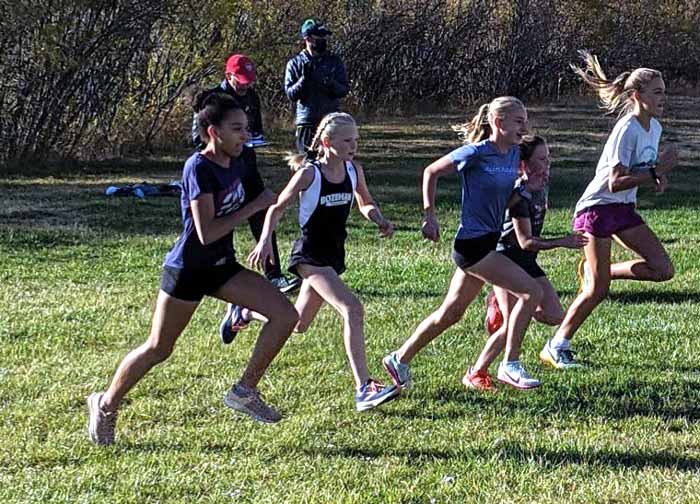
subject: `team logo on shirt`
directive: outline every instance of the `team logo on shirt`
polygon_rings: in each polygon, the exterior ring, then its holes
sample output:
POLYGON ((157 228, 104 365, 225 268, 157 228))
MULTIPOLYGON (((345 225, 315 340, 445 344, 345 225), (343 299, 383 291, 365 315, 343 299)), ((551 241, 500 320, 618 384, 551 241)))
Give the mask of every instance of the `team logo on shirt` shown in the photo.
POLYGON ((352 200, 352 193, 336 193, 323 196, 321 196, 320 201, 320 205, 328 207, 343 205, 350 203, 352 200))
POLYGON ((504 174, 511 175, 516 173, 516 168, 511 165, 504 165, 500 166, 494 165, 484 165, 484 171, 488 173, 497 174, 504 174))
POLYGON ((239 209, 245 200, 245 192, 243 186, 238 179, 234 183, 235 185, 225 190, 220 208, 216 213, 216 217, 229 214, 239 209))
POLYGON ((651 166, 655 165, 657 157, 657 152, 655 148, 648 145, 642 151, 639 156, 639 159, 647 159, 635 164, 631 167, 631 171, 639 171, 650 168, 651 166))

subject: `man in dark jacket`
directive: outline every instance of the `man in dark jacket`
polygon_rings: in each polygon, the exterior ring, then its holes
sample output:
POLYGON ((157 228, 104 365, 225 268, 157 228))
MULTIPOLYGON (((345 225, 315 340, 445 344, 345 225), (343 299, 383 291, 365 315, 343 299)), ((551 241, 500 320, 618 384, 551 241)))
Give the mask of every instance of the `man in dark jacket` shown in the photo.
POLYGON ((338 56, 327 51, 327 36, 331 35, 331 31, 320 21, 312 18, 304 21, 301 28, 301 35, 305 43, 305 49, 288 61, 285 76, 285 93, 292 102, 296 102, 296 145, 298 153, 304 153, 310 145, 318 125, 326 114, 340 110, 340 99, 347 95, 349 88, 344 64, 338 56))

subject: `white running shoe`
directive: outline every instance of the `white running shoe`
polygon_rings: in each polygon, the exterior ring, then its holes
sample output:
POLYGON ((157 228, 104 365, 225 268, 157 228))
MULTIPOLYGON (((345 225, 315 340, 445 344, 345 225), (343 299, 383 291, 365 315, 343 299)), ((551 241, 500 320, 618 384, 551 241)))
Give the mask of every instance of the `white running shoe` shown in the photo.
POLYGON ((115 435, 115 428, 117 417, 117 412, 107 413, 100 407, 100 403, 103 393, 91 393, 87 399, 87 403, 89 414, 88 430, 91 440, 98 445, 110 445, 114 443, 115 435))
POLYGON ((390 376, 394 384, 402 390, 406 390, 410 388, 412 384, 412 380, 409 365, 399 362, 395 351, 384 357, 382 362, 385 369, 390 376))
POLYGON ((519 361, 514 361, 507 364, 503 361, 498 365, 497 379, 502 382, 518 389, 525 390, 532 389, 540 386, 541 382, 530 375, 519 361))

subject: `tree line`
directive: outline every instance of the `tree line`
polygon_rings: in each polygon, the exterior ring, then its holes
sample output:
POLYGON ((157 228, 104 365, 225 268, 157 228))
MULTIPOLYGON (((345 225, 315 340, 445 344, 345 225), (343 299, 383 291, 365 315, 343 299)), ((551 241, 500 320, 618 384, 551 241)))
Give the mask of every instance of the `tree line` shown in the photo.
POLYGON ((311 16, 321 17, 333 31, 331 49, 343 57, 352 86, 344 105, 352 110, 368 112, 449 108, 456 109, 506 93, 525 98, 553 98, 582 89, 567 66, 584 47, 599 55, 605 66, 618 72, 644 65, 661 70, 668 81, 697 86, 700 75, 700 2, 636 0, 613 2, 596 0, 297 0, 24 0, 0 3, 0 161, 57 156, 109 156, 187 144, 192 95, 198 88, 211 86, 221 79, 225 57, 234 52, 246 53, 256 62, 263 108, 270 117, 291 118, 290 107, 282 89, 285 61, 302 48, 298 31, 302 20, 311 16))

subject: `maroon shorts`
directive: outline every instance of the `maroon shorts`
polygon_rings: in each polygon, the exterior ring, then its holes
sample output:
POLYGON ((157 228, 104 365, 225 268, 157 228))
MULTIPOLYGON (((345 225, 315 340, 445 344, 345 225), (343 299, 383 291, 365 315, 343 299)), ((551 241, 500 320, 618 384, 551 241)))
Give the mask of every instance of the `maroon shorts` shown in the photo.
POLYGON ((576 214, 573 221, 573 230, 579 232, 585 232, 599 238, 609 238, 613 235, 625 230, 644 224, 643 219, 637 214, 634 203, 624 204, 616 203, 614 204, 598 205, 590 207, 576 214))

